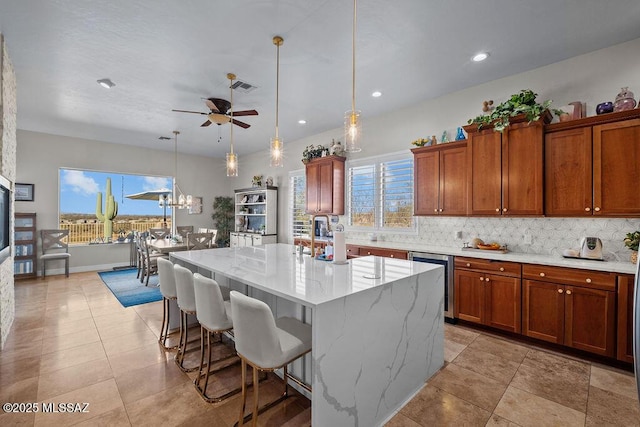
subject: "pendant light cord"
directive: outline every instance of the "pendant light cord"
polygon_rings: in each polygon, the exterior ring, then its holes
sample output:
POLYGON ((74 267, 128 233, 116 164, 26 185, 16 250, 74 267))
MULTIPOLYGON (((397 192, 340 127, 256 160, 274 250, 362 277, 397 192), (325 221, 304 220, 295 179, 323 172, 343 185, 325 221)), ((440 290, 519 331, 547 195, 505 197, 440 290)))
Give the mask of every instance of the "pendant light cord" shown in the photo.
POLYGON ((277 49, 277 65, 276 88, 276 103, 275 126, 275 138, 278 139, 279 135, 278 130, 279 132, 278 126, 279 120, 279 68, 280 58, 279 53, 281 42, 276 43, 277 49))
POLYGON ((357 0, 354 0, 353 22, 352 43, 352 112, 356 112, 355 105, 355 91, 356 77, 355 64, 356 58, 355 54, 356 32, 356 12, 357 8, 356 6, 357 0))
POLYGON ((233 125, 234 127, 233 118, 233 78, 230 78, 230 151, 232 155, 234 153, 233 148, 233 125))

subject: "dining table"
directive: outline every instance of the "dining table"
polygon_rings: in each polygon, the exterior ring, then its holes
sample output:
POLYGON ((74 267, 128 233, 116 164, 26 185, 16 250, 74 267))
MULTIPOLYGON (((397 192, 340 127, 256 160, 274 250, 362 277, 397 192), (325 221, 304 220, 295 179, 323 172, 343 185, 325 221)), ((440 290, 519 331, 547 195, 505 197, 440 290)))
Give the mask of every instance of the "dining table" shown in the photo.
POLYGON ((171 253, 169 252, 185 251, 188 249, 186 241, 178 242, 171 239, 148 239, 147 244, 150 249, 159 253, 166 254, 171 253))

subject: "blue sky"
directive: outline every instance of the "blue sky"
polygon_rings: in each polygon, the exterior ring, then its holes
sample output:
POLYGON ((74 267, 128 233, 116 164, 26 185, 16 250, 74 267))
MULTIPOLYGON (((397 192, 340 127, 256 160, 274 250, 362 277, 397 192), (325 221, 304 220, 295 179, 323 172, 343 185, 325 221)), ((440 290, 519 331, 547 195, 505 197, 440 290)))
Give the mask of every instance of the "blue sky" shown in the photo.
POLYGON ((159 207, 158 201, 128 199, 124 196, 145 191, 156 190, 163 188, 171 188, 172 178, 114 173, 60 168, 60 213, 74 213, 95 214, 97 195, 98 191, 103 193, 102 200, 103 212, 105 206, 107 178, 111 178, 112 193, 118 205, 118 215, 163 215, 163 209, 159 207))

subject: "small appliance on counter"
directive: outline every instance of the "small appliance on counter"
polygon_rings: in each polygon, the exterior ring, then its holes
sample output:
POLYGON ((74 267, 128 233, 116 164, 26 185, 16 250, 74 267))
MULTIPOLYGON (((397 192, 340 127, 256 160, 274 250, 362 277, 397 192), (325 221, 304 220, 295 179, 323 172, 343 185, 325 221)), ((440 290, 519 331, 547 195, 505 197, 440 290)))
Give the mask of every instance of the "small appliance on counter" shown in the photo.
POLYGON ((582 237, 580 244, 580 251, 579 256, 582 258, 601 260, 603 260, 603 247, 602 242, 599 238, 595 237, 582 237))

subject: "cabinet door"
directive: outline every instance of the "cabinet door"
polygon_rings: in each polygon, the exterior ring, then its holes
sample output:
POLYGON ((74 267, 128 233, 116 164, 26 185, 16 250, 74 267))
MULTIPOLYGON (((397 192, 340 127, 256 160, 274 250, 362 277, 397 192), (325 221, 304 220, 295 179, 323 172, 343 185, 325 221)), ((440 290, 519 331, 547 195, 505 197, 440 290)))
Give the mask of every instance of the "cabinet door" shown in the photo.
POLYGON ((489 326, 517 333, 521 333, 521 282, 520 278, 513 278, 496 275, 487 275, 484 280, 485 300, 485 315, 484 323, 489 326))
POLYGON ((502 203, 501 174, 502 161, 501 133, 489 129, 482 131, 469 133, 468 150, 468 174, 467 181, 469 186, 468 199, 469 215, 495 216, 501 214, 502 203))
POLYGON ((522 330, 523 334, 530 337, 560 344, 564 343, 564 287, 560 285, 524 279, 523 282, 523 319, 522 330))
POLYGON ((321 187, 320 174, 320 164, 316 163, 310 163, 306 165, 306 209, 307 213, 313 214, 317 213, 320 207, 319 203, 321 187))
POLYGON ((543 127, 541 122, 531 123, 520 123, 510 125, 504 133, 502 139, 502 189, 503 193, 502 210, 502 215, 543 215, 543 127))
POLYGON ((634 275, 620 275, 618 278, 617 301, 617 359, 623 361, 633 363, 633 305, 634 275))
POLYGON ((614 292, 571 286, 566 286, 565 295, 565 335, 564 344, 576 348, 609 357, 613 357, 615 350, 615 296, 614 292))
POLYGON ((238 234, 234 233, 230 233, 230 247, 238 247, 239 243, 239 241, 238 234))
POLYGON ((436 150, 414 154, 414 215, 437 215, 439 204, 439 175, 440 153, 436 150))
POLYGON ((319 180, 318 213, 332 214, 333 210, 333 166, 332 162, 323 162, 318 165, 319 180))
POLYGON ((586 127, 578 129, 574 129, 551 133, 545 135, 545 214, 549 216, 592 216, 592 190, 593 189, 591 127, 586 127))
POLYGON ((440 160, 439 164, 440 168, 439 191, 439 213, 446 215, 467 215, 467 166, 466 162, 467 150, 466 146, 462 147, 449 149, 444 148, 440 153, 440 160))
POLYGON ((484 316, 484 309, 485 305, 484 298, 484 274, 462 270, 454 272, 455 294, 455 299, 454 316, 460 319, 481 324, 484 316))
POLYGON ((593 126, 593 163, 594 215, 615 216, 640 216, 640 204, 638 200, 637 184, 639 175, 640 155, 640 119, 634 119, 608 124, 593 126))

